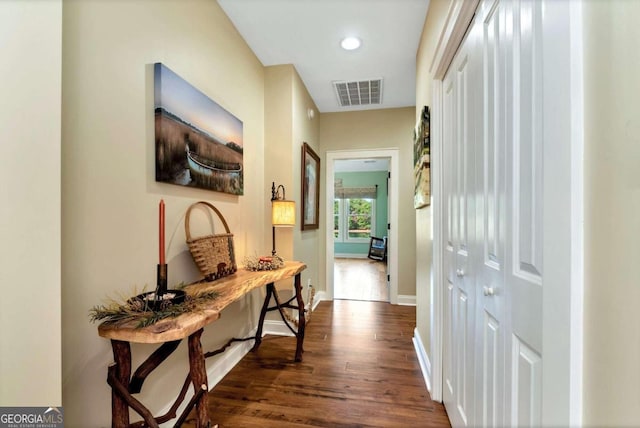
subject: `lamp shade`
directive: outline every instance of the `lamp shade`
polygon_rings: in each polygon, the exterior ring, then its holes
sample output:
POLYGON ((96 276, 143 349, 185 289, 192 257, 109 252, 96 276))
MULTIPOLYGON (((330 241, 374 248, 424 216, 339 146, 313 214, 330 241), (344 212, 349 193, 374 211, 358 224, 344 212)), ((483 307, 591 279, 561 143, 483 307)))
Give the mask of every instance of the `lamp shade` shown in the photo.
POLYGON ((277 227, 282 226, 295 226, 295 202, 287 200, 272 200, 272 225, 277 227))

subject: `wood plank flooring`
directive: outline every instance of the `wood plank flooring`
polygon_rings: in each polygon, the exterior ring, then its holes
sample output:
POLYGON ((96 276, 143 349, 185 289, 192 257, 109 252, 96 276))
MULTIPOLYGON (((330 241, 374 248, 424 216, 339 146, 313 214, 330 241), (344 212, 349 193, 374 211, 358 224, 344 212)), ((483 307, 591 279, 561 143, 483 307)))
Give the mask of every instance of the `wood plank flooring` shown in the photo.
MULTIPOLYGON (((415 324, 415 307, 391 305, 387 303, 338 300, 333 302, 321 302, 313 313, 306 330, 304 362, 294 363, 295 338, 266 336, 257 352, 248 354, 209 394, 209 410, 213 423, 222 428, 241 427, 245 428, 262 427, 296 428, 309 427, 450 427, 443 405, 430 400, 411 341, 415 324)), ((183 426, 194 427, 192 420, 183 426)))
POLYGON ((340 299, 374 301, 389 302, 389 288, 386 279, 386 263, 369 259, 334 258, 334 299, 340 299))

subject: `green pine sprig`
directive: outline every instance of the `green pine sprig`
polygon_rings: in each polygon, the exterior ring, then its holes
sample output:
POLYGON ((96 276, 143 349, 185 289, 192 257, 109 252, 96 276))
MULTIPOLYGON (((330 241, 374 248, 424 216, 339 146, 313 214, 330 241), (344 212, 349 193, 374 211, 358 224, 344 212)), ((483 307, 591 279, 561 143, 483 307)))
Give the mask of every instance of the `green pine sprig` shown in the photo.
POLYGON ((136 328, 143 328, 168 318, 175 318, 185 313, 198 311, 204 303, 211 301, 218 297, 219 293, 215 291, 212 291, 199 294, 195 297, 190 296, 186 296, 184 302, 177 304, 170 304, 164 305, 159 309, 154 311, 147 307, 142 299, 136 298, 131 298, 122 303, 114 299, 110 299, 106 304, 96 305, 89 310, 89 317, 91 322, 103 321, 112 325, 122 325, 132 322, 136 322, 136 328))

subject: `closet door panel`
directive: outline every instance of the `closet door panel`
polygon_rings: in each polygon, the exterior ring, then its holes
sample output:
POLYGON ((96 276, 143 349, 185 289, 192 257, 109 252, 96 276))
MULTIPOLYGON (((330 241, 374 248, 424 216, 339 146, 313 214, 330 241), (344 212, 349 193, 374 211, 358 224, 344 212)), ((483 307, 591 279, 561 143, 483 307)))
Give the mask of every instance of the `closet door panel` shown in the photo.
POLYGON ((478 408, 477 417, 480 425, 490 427, 505 425, 505 390, 506 386, 505 353, 505 333, 509 324, 505 317, 505 307, 508 295, 504 282, 506 219, 505 214, 506 192, 506 148, 507 106, 509 99, 508 84, 509 70, 507 66, 508 48, 506 33, 509 2, 504 0, 487 0, 480 3, 478 24, 482 32, 482 43, 479 60, 482 64, 482 93, 480 133, 482 137, 478 154, 478 166, 477 183, 479 194, 477 213, 478 259, 477 279, 478 297, 478 333, 482 340, 477 354, 479 361, 477 376, 479 383, 476 389, 478 408))
POLYGON ((445 349, 444 358, 450 369, 445 375, 445 405, 454 426, 467 426, 474 423, 475 395, 475 337, 476 297, 474 267, 471 257, 475 247, 475 191, 475 147, 476 141, 474 95, 475 64, 470 61, 472 54, 469 43, 465 43, 457 55, 445 81, 445 115, 449 115, 449 120, 445 119, 445 157, 449 171, 444 174, 449 182, 445 185, 447 218, 446 246, 445 250, 447 282, 452 288, 444 293, 450 292, 450 313, 446 315, 451 328, 450 356, 445 349), (447 387, 452 392, 446 393, 447 387))
POLYGON ((511 426, 540 426, 541 418, 541 397, 542 359, 539 353, 520 340, 517 336, 513 336, 513 342, 512 358, 512 372, 513 379, 511 395, 513 400, 513 411, 511 421, 511 426))
POLYGON ((456 77, 456 101, 457 145, 455 155, 456 188, 458 217, 456 257, 456 277, 457 317, 457 378, 458 391, 456 403, 456 410, 466 426, 473 423, 475 398, 474 394, 475 344, 475 277, 473 260, 475 240, 475 146, 476 142, 474 97, 475 91, 474 83, 476 77, 473 59, 473 48, 475 39, 472 32, 468 35, 465 47, 461 51, 454 69, 456 77))
POLYGON ((454 159, 453 155, 455 144, 454 132, 455 128, 455 110, 454 81, 450 77, 444 81, 443 102, 443 172, 444 176, 443 187, 445 230, 444 268, 445 276, 445 288, 443 292, 443 303, 444 307, 443 316, 443 402, 449 407, 455 407, 455 398, 457 391, 455 367, 456 354, 454 350, 456 333, 454 320, 455 312, 454 307, 455 299, 455 232, 457 224, 457 212, 455 202, 455 189, 454 159))
POLYGON ((530 0, 514 1, 514 32, 513 131, 510 148, 510 186, 507 190, 509 201, 509 246, 511 250, 511 257, 506 274, 506 280, 511 286, 510 316, 512 321, 511 332, 511 424, 516 425, 540 420, 542 349, 542 305, 543 277, 542 252, 543 238, 542 221, 543 205, 542 180, 544 171, 542 160, 543 149, 542 130, 543 83, 542 74, 542 32, 543 2, 530 0))

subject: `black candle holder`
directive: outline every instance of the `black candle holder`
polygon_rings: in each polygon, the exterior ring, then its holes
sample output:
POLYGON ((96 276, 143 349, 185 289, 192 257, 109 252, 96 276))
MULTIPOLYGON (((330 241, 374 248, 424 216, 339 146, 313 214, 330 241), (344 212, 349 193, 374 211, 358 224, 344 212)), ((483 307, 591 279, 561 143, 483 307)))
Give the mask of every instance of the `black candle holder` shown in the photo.
POLYGON ((168 305, 179 304, 185 301, 186 293, 182 290, 167 290, 167 264, 157 264, 157 286, 155 291, 140 294, 135 298, 142 301, 147 308, 153 311, 157 311, 167 307, 168 305))
POLYGON ((168 264, 157 264, 157 281, 156 296, 160 296, 164 295, 167 291, 167 276, 168 278, 167 269, 168 264))

